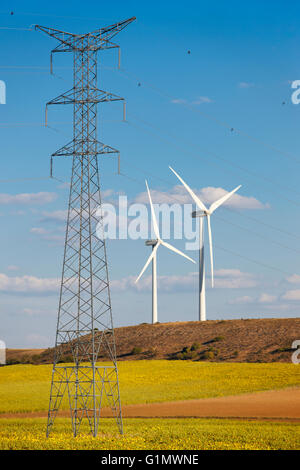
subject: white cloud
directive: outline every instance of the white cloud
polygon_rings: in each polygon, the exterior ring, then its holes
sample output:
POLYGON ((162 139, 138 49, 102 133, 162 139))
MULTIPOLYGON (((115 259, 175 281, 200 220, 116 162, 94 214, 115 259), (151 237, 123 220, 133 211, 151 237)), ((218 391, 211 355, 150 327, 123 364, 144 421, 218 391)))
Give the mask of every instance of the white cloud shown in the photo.
POLYGON ((200 96, 192 100, 188 100, 179 98, 172 99, 171 102, 171 103, 176 104, 180 104, 199 105, 205 103, 212 103, 213 101, 212 99, 207 96, 200 96))
MULTIPOLYGON (((224 203, 224 207, 225 206, 238 209, 262 209, 270 207, 268 204, 264 204, 257 200, 256 198, 243 196, 237 193, 235 193, 228 201, 224 203)), ((223 196, 229 192, 222 188, 208 187, 201 189, 201 195, 206 203, 210 204, 223 196)))
POLYGON ((57 186, 59 189, 65 189, 70 187, 70 183, 68 182, 63 182, 57 186))
MULTIPOLYGON (((53 222, 57 224, 66 224, 67 221, 68 211, 66 208, 65 210, 45 211, 42 212, 42 218, 39 222, 46 223, 53 222)), ((107 198, 112 195, 113 190, 108 190, 101 193, 102 199, 102 204, 106 203, 115 204, 114 201, 108 201, 103 199, 107 198)), ((79 213, 79 208, 75 209, 72 209, 71 213, 71 217, 72 217, 79 213)), ((83 212, 83 216, 87 216, 87 212, 83 212)))
POLYGON ((28 308, 24 308, 23 311, 26 315, 31 316, 40 315, 44 313, 46 313, 39 309, 28 308))
MULTIPOLYGON (((232 289, 245 288, 251 288, 256 286, 257 282, 252 274, 243 272, 235 269, 222 269, 215 271, 215 286, 218 288, 232 289)), ((192 272, 182 276, 178 275, 162 276, 158 276, 158 289, 162 292, 175 292, 190 291, 196 289, 198 284, 198 273, 192 272)), ((113 290, 119 291, 134 290, 140 292, 151 291, 152 287, 152 275, 142 277, 138 283, 135 283, 136 277, 134 276, 130 276, 117 280, 111 281, 111 286, 113 290)), ((209 278, 208 280, 208 288, 209 286, 209 278)))
POLYGON ((267 303, 268 304, 276 302, 277 298, 277 296, 271 295, 266 293, 262 293, 259 297, 258 299, 258 303, 262 303, 263 304, 267 303))
POLYGON ((0 204, 4 205, 17 204, 28 205, 35 204, 40 205, 53 202, 57 197, 57 193, 43 192, 37 193, 24 193, 13 195, 2 193, 0 193, 0 204))
POLYGON ((286 279, 289 283, 296 284, 300 284, 300 275, 296 274, 294 274, 292 275, 286 279))
POLYGON ((56 211, 48 212, 46 211, 42 212, 42 216, 43 216, 42 222, 46 222, 53 221, 57 223, 65 223, 67 219, 68 210, 56 210, 56 211))
MULTIPOLYGON (((192 203, 193 201, 185 189, 185 188, 180 185, 176 185, 167 192, 164 192, 153 189, 151 191, 151 195, 153 202, 159 204, 166 203, 170 204, 179 203, 183 204, 188 203, 192 203)), ((229 200, 224 203, 224 206, 239 209, 264 209, 269 207, 269 204, 265 204, 252 197, 243 196, 239 194, 234 194, 229 200)), ((194 189, 195 194, 202 200, 204 204, 209 205, 229 192, 225 190, 224 188, 206 187, 201 189, 194 189)), ((149 203, 147 192, 142 192, 135 197, 135 202, 140 203, 149 203)))
POLYGON ((145 276, 137 283, 135 283, 137 276, 129 276, 123 278, 119 280, 114 280, 110 281, 110 285, 112 290, 119 291, 135 290, 138 291, 147 291, 151 289, 152 282, 151 280, 151 276, 145 276))
POLYGON ((46 229, 37 227, 34 227, 30 229, 31 234, 32 233, 35 233, 41 235, 45 234, 47 233, 46 229))
POLYGON ((269 305, 270 307, 274 305, 278 299, 278 297, 267 293, 263 293, 256 297, 245 296, 237 297, 237 298, 230 301, 228 302, 231 304, 258 304, 269 305))
POLYGON ((199 104, 208 103, 212 103, 213 101, 213 100, 206 96, 201 96, 199 97, 190 103, 192 104, 199 105, 199 104))
POLYGON ((276 305, 274 304, 269 304, 264 306, 265 309, 273 311, 283 311, 283 312, 287 311, 291 312, 296 307, 294 304, 294 306, 289 303, 277 303, 276 305))
POLYGON ((11 215, 16 216, 22 216, 26 215, 26 211, 22 210, 14 210, 10 212, 11 215))
POLYGON ((257 286, 257 281, 251 273, 243 272, 238 269, 220 269, 215 271, 215 287, 224 288, 234 289, 245 288, 251 288, 257 286))
MULTIPOLYGON (((191 273, 185 276, 158 276, 158 289, 162 292, 171 292, 188 291, 192 290, 196 285, 196 279, 197 281, 196 273, 191 273)), ((111 281, 111 286, 113 290, 120 291, 133 290, 141 292, 151 291, 152 287, 152 275, 148 276, 145 276, 140 279, 138 283, 135 283, 137 276, 130 276, 123 278, 119 280, 115 280, 111 281)))
POLYGON ((295 301, 300 300, 300 289, 295 289, 297 290, 289 290, 284 294, 282 295, 282 299, 295 301))
POLYGON ((8 267, 7 265, 7 270, 10 271, 15 271, 20 269, 19 266, 13 265, 9 265, 8 267))
POLYGON ((254 298, 249 296, 240 296, 242 297, 238 297, 229 301, 229 304, 250 304, 254 302, 254 298))
POLYGON ((177 98, 179 99, 173 99, 172 98, 171 103, 178 104, 184 104, 188 102, 184 99, 177 98))
POLYGON ((57 293, 59 286, 59 279, 49 278, 40 278, 33 276, 26 275, 17 277, 10 277, 3 273, 0 273, 0 292, 11 293, 38 294, 44 295, 45 294, 57 293))
POLYGON ((244 89, 254 87, 254 83, 248 82, 239 82, 238 85, 239 88, 243 88, 244 89))
POLYGON ((101 191, 101 195, 102 199, 113 195, 115 194, 115 191, 112 189, 106 189, 108 190, 101 191))
POLYGON ((58 228, 54 230, 48 230, 44 228, 40 227, 34 227, 30 229, 30 232, 35 234, 39 236, 43 239, 49 241, 57 242, 60 243, 64 242, 65 238, 65 237, 64 233, 57 233, 58 231, 60 232, 64 231, 64 227, 58 228))

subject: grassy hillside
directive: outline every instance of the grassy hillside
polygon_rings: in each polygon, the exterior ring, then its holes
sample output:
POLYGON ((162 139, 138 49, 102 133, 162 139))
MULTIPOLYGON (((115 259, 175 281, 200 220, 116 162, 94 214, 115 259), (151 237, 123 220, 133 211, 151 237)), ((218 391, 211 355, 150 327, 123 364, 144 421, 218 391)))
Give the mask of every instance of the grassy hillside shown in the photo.
MULTIPOLYGON (((181 360, 188 359, 195 361, 232 362, 291 362, 291 346, 293 341, 300 338, 300 318, 290 318, 288 319, 259 319, 229 320, 198 322, 176 322, 160 324, 145 324, 115 329, 118 358, 118 361, 144 359, 177 359, 181 360)), ((53 359, 53 348, 45 350, 8 350, 7 357, 9 363, 51 363, 53 359)), ((100 360, 106 360, 106 356, 102 356, 100 360)), ((66 356, 65 360, 70 362, 70 358, 66 356)))

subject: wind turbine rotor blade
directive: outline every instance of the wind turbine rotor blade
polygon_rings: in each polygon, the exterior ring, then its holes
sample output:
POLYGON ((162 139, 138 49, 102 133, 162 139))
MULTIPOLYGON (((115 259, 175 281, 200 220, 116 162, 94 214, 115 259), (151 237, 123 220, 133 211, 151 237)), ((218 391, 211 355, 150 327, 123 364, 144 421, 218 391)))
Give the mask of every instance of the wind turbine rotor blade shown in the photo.
POLYGON ((211 273, 211 277, 212 287, 214 287, 214 275, 213 256, 213 252, 212 239, 211 226, 210 219, 210 215, 207 215, 208 234, 209 241, 210 255, 211 273))
POLYGON ((162 240, 161 239, 161 244, 172 251, 184 257, 194 263, 196 262, 191 258, 176 248, 174 247, 170 244, 162 240))
POLYGON ((213 203, 211 205, 209 209, 210 214, 211 214, 221 205, 226 201, 237 191, 241 188, 241 185, 240 185, 237 187, 232 191, 226 194, 222 197, 213 203))
POLYGON ((181 182, 186 189, 188 191, 192 198, 195 202, 198 207, 204 211, 207 211, 207 209, 203 202, 202 202, 199 198, 185 182, 176 172, 170 165, 169 167, 170 169, 176 176, 181 182))
POLYGON ((160 239, 160 235, 158 226, 152 201, 150 192, 147 181, 146 179, 146 185, 149 199, 150 203, 152 218, 153 227, 155 235, 158 239, 160 239))
POLYGON ((135 282, 136 283, 137 283, 147 268, 154 257, 158 248, 160 244, 160 242, 158 242, 153 249, 152 252, 143 268, 140 273, 138 277, 135 282))

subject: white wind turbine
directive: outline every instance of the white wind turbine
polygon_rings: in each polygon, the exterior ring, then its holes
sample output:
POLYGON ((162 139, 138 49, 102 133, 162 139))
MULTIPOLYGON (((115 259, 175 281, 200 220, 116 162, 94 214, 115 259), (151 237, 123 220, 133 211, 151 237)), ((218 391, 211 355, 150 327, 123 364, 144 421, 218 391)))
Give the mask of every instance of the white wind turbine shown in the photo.
POLYGON ((214 287, 214 278, 213 255, 212 239, 210 217, 216 209, 222 205, 226 201, 242 186, 240 185, 230 192, 226 194, 216 201, 212 203, 208 209, 199 198, 185 182, 176 172, 173 168, 168 166, 181 182, 193 199, 200 210, 192 213, 192 217, 200 217, 200 224, 199 231, 200 229, 199 244, 199 321, 206 321, 206 308, 205 285, 205 273, 204 250, 204 235, 203 218, 206 217, 207 223, 209 243, 210 253, 211 275, 212 287, 214 287))
POLYGON ((157 266, 156 259, 158 247, 162 245, 174 252, 186 258, 194 263, 196 262, 170 244, 162 240, 160 236, 158 225, 149 189, 148 185, 146 180, 146 185, 149 199, 150 203, 152 219, 153 227, 156 238, 155 240, 150 240, 146 241, 146 246, 152 246, 152 252, 143 268, 135 282, 138 282, 152 260, 152 323, 154 324, 158 321, 157 312, 157 266))

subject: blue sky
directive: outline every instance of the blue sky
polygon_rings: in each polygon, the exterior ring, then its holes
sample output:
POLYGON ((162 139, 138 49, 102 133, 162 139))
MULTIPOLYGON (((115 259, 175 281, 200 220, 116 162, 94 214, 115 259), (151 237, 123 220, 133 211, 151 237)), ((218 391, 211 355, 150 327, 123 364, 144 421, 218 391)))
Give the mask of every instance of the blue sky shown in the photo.
MULTIPOLYGON (((207 315, 209 319, 257 317, 292 317, 298 315, 300 298, 299 255, 299 227, 300 192, 298 181, 300 158, 298 138, 300 106, 291 103, 291 81, 299 79, 300 6, 291 1, 256 1, 248 2, 232 1, 140 2, 134 1, 106 3, 86 1, 58 2, 54 0, 50 5, 37 2, 2 2, 0 12, 0 80, 6 81, 7 103, 0 106, 1 159, 0 164, 0 219, 1 223, 0 292, 1 338, 10 348, 53 345, 58 301, 57 283, 62 265, 64 224, 60 214, 67 206, 68 186, 49 178, 49 155, 72 139, 72 109, 53 106, 49 111, 49 128, 43 127, 45 103, 72 87, 72 62, 68 53, 54 57, 54 76, 49 75, 49 52, 57 43, 40 32, 27 30, 33 23, 77 33, 86 32, 134 16, 138 19, 115 38, 122 50, 122 69, 117 71, 117 56, 114 50, 99 53, 99 88, 124 96, 127 102, 127 123, 122 122, 122 108, 118 102, 99 106, 99 137, 101 141, 121 151, 122 176, 116 175, 116 160, 106 156, 100 162, 102 185, 108 201, 124 193, 131 202, 141 200, 145 191, 144 178, 148 179, 150 188, 163 198, 176 195, 177 182, 167 165, 173 166, 199 194, 204 194, 208 187, 230 190, 242 183, 241 196, 259 201, 261 208, 230 207, 220 209, 212 221, 215 246, 216 289, 207 291, 207 315)), ((149 254, 143 240, 108 240, 108 252, 115 326, 151 321, 151 293, 147 276, 138 290, 133 286, 132 277, 137 275, 149 254)), ((159 304, 159 321, 197 320, 197 292, 194 272, 198 268, 162 249, 158 259, 160 281, 159 304)), ((55 174, 64 182, 70 178, 70 159, 55 161, 55 174)), ((184 241, 170 240, 180 249, 184 249, 184 241)), ((197 259, 197 252, 188 252, 192 256, 197 259)))

